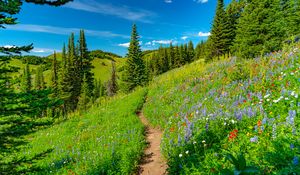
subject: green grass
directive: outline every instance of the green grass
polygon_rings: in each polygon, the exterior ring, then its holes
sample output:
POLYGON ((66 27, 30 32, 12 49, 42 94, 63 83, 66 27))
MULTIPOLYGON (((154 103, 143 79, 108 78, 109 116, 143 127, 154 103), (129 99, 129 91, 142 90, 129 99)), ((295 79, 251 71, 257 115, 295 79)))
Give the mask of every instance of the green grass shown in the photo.
MULTIPOLYGON (((120 95, 112 99, 98 107, 92 107, 87 113, 81 114, 76 114, 66 121, 35 133, 25 136, 24 140, 30 143, 14 148, 19 150, 14 154, 9 154, 5 157, 4 162, 15 161, 19 159, 21 162, 12 173, 46 174, 130 174, 136 170, 139 160, 145 146, 144 135, 144 127, 136 115, 136 111, 141 108, 144 101, 144 97, 146 93, 145 89, 140 89, 129 95, 120 95)), ((13 166, 13 162, 9 165, 13 166)))
POLYGON ((164 130, 164 134, 162 142, 161 149, 168 161, 170 174, 217 174, 227 171, 233 174, 234 166, 226 158, 230 154, 235 156, 242 153, 247 162, 235 170, 240 172, 247 166, 253 166, 260 170, 256 174, 286 174, 299 172, 300 144, 299 138, 300 134, 300 102, 299 98, 300 90, 300 44, 294 47, 290 47, 281 52, 272 53, 264 57, 250 60, 225 59, 207 64, 199 61, 159 76, 150 85, 147 99, 143 109, 145 115, 154 126, 158 126, 164 130))
MULTIPOLYGON (((94 67, 93 71, 95 79, 99 80, 100 79, 102 83, 103 83, 109 80, 111 75, 112 67, 111 60, 107 59, 103 59, 95 58, 92 62, 92 64, 94 67)), ((24 65, 21 60, 16 59, 12 59, 9 64, 20 68, 18 73, 14 73, 13 75, 15 78, 20 76, 20 75, 25 67, 25 63, 24 65)), ((126 60, 125 58, 114 58, 117 70, 121 68, 124 64, 126 60)), ((51 72, 50 70, 46 70, 45 72, 44 70, 44 75, 45 81, 48 86, 50 85, 51 76, 51 72)), ((31 71, 35 72, 35 70, 39 67, 36 65, 30 65, 30 67, 31 71)), ((57 55, 57 59, 60 60, 61 60, 61 55, 59 52, 57 55)), ((32 76, 32 80, 34 83, 34 79, 35 75, 33 72, 32 76)), ((121 76, 121 72, 119 72, 119 77, 121 76)), ((52 56, 49 56, 49 58, 52 58, 52 56)))

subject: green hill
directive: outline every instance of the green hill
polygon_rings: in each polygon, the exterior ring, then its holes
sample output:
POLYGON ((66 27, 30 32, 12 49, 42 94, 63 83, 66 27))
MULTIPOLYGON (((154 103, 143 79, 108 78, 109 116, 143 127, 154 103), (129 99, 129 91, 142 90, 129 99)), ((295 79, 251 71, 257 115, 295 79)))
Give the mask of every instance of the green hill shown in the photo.
MULTIPOLYGON (((106 52, 104 52, 100 50, 95 50, 97 51, 91 51, 90 54, 93 59, 92 63, 94 67, 93 72, 95 75, 95 79, 100 79, 102 83, 107 81, 110 77, 112 68, 112 63, 110 62, 114 61, 118 70, 121 71, 124 64, 126 60, 126 58, 122 58, 122 57, 112 53, 106 52)), ((53 54, 52 54, 47 57, 40 57, 40 59, 45 59, 48 64, 47 65, 44 72, 45 81, 49 86, 51 73, 49 69, 50 69, 51 65, 51 61, 53 58, 53 54)), ((25 66, 25 64, 23 64, 22 60, 18 59, 12 59, 9 64, 20 68, 19 73, 21 73, 25 66)), ((30 64, 30 67, 33 72, 33 80, 34 78, 35 71, 39 65, 36 65, 30 64)), ((61 53, 56 53, 57 60, 61 62, 61 53)), ((14 76, 19 76, 19 74, 15 72, 14 76)))
MULTIPOLYGON (((209 63, 205 63, 201 60, 168 72, 157 77, 151 82, 149 86, 138 90, 128 95, 121 94, 102 103, 100 107, 94 106, 87 113, 69 115, 69 120, 29 135, 24 138, 29 143, 20 147, 14 154, 8 154, 7 160, 16 160, 19 164, 17 172, 30 172, 30 174, 130 174, 136 170, 145 145, 143 133, 144 128, 135 114, 143 105, 143 112, 153 126, 161 128, 164 132, 160 147, 168 163, 168 174, 211 174, 228 173, 239 167, 238 171, 253 172, 253 174, 288 174, 300 171, 297 161, 300 144, 299 140, 300 110, 300 44, 292 47, 251 60, 240 60, 236 58, 225 59, 209 63)), ((95 59, 95 65, 105 67, 102 63, 103 59, 95 59)), ((105 63, 109 64, 109 59, 105 63)))

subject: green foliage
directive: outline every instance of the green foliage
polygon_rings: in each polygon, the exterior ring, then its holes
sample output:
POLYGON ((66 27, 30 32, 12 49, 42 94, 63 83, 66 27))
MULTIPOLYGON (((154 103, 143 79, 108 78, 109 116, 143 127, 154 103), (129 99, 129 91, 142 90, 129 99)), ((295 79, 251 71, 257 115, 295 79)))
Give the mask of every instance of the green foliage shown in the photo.
POLYGON ((36 71, 35 80, 35 89, 38 90, 42 90, 46 88, 45 82, 44 79, 43 72, 41 67, 38 67, 36 71))
POLYGON ((168 162, 170 174, 219 174, 227 169, 228 174, 233 174, 231 170, 238 169, 235 173, 246 174, 251 170, 253 174, 291 174, 299 172, 299 131, 297 127, 299 123, 299 105, 300 83, 299 79, 300 47, 299 43, 290 46, 283 51, 269 54, 265 57, 242 61, 232 58, 214 62, 206 63, 198 61, 179 69, 174 70, 155 78, 148 88, 149 90, 143 112, 152 125, 163 129, 164 133, 161 145, 161 149, 168 162), (235 165, 226 160, 227 152, 234 153, 244 152, 243 157, 239 156, 235 157, 231 156, 230 161, 237 160, 235 165), (253 172, 258 169, 258 173, 253 172))
POLYGON ((33 174, 92 174, 129 174, 134 173, 137 169, 140 158, 146 145, 144 138, 144 127, 136 115, 136 112, 142 107, 146 93, 145 89, 139 89, 131 94, 115 97, 99 107, 95 107, 80 115, 76 114, 66 121, 24 137, 29 143, 18 150, 14 154, 8 153, 0 161, 0 163, 6 163, 7 166, 3 166, 0 172, 8 174, 18 174, 22 173, 33 174), (17 164, 18 160, 22 163, 17 164), (11 163, 15 163, 16 167, 11 163))
POLYGON ((126 91, 132 91, 135 87, 139 86, 143 86, 147 83, 148 79, 146 72, 146 67, 144 62, 142 58, 142 54, 139 42, 139 36, 137 32, 137 28, 135 24, 134 24, 132 28, 132 31, 130 45, 128 49, 127 59, 123 76, 123 80, 126 91))
POLYGON ((221 171, 221 174, 226 175, 242 175, 255 174, 259 174, 260 172, 258 168, 251 166, 247 166, 245 156, 244 158, 244 154, 240 153, 236 158, 231 154, 227 154, 225 160, 230 162, 230 163, 234 165, 234 167, 235 167, 233 171, 229 170, 230 169, 225 169, 221 171))
POLYGON ((90 101, 89 90, 89 83, 87 78, 85 74, 84 73, 83 81, 81 89, 81 93, 79 99, 78 105, 80 110, 85 111, 88 109, 88 105, 90 101))
POLYGON ((116 94, 118 90, 117 77, 115 64, 112 60, 112 68, 111 79, 108 81, 107 86, 107 92, 108 96, 112 96, 116 95, 116 94))
POLYGON ((21 79, 21 90, 24 92, 29 92, 32 88, 31 72, 30 69, 29 64, 26 64, 26 68, 25 66, 21 79))

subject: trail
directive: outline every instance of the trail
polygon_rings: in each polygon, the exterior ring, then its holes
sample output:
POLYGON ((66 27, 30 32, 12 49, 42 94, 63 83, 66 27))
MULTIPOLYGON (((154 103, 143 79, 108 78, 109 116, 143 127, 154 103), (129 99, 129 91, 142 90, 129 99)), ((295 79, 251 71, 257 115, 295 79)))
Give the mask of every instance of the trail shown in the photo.
POLYGON ((142 122, 146 127, 146 139, 149 145, 148 146, 144 153, 144 156, 142 161, 140 165, 140 168, 138 174, 141 175, 162 175, 167 174, 166 172, 167 166, 165 161, 164 161, 160 151, 160 145, 162 136, 162 132, 158 129, 152 128, 147 120, 144 116, 142 112, 137 113, 137 114, 142 122))

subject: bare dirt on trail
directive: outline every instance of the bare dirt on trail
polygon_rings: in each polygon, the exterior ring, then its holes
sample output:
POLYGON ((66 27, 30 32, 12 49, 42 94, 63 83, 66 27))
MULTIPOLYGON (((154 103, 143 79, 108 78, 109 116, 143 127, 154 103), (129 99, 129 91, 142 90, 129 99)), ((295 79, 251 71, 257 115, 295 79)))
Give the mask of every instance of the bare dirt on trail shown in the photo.
POLYGON ((160 145, 162 136, 162 132, 158 129, 154 128, 152 128, 147 120, 144 116, 142 112, 137 113, 137 114, 142 122, 146 127, 146 139, 148 143, 148 146, 144 153, 144 156, 140 164, 139 170, 138 173, 140 175, 163 175, 167 174, 167 165, 165 161, 164 161, 160 151, 160 145))

